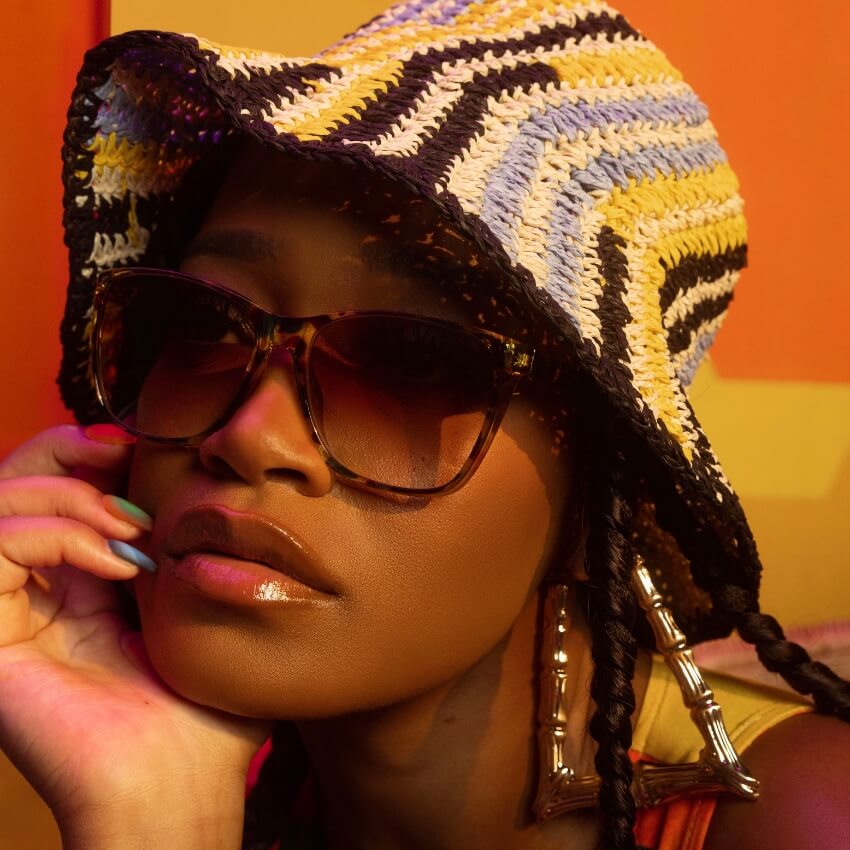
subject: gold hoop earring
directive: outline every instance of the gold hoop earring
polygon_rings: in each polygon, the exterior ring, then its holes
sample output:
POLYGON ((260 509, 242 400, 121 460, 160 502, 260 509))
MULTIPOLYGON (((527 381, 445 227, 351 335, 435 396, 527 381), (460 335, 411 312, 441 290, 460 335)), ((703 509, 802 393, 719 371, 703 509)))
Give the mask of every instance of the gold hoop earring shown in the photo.
MULTIPOLYGON (((724 793, 750 800, 758 799, 758 780, 749 775, 730 740, 724 724, 720 707, 698 669, 684 635, 665 606, 640 555, 636 555, 632 576, 633 588, 653 630, 657 648, 675 677, 691 717, 705 744, 697 762, 682 764, 663 764, 637 762, 631 787, 638 807, 655 806, 676 798, 713 793, 724 793)), ((532 807, 535 817, 542 822, 566 812, 596 805, 601 781, 597 775, 580 777, 563 761, 567 718, 565 699, 568 661, 564 640, 568 627, 567 588, 562 582, 548 586, 544 600, 541 673, 537 729, 540 768, 537 792, 532 807)))

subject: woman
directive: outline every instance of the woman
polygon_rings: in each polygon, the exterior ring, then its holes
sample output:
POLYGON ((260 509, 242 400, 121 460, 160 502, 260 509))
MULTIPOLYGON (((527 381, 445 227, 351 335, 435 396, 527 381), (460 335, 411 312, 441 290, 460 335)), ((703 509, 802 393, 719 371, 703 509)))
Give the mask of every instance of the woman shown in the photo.
POLYGON ((137 33, 110 39, 88 55, 71 108, 65 149, 66 229, 73 272, 63 333, 62 391, 80 421, 119 425, 48 431, 2 464, 2 746, 55 812, 66 847, 235 847, 250 846, 413 847, 681 847, 843 846, 850 837, 842 767, 850 753, 846 726, 811 712, 809 703, 712 678, 731 723, 728 732, 651 584, 653 576, 691 642, 735 629, 822 712, 848 719, 848 685, 784 639, 778 623, 758 611, 758 557, 743 513, 693 416, 684 390, 725 309, 745 252, 740 197, 702 106, 650 42, 605 8, 420 1, 398 5, 311 62, 229 50, 171 34, 137 33), (652 769, 652 762, 697 761, 696 751, 668 721, 671 684, 636 613, 640 601, 678 675, 707 747, 697 767, 652 769), (245 782, 251 759, 270 734, 275 746, 245 807, 245 782))

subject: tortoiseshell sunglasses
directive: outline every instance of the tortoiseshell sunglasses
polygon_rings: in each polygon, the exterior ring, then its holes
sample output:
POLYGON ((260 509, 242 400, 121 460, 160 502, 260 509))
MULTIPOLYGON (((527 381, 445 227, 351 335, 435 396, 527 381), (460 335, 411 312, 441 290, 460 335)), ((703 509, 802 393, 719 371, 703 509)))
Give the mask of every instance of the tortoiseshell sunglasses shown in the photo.
POLYGON ((227 288, 183 273, 145 268, 107 270, 98 276, 94 302, 93 370, 99 399, 109 417, 128 432, 154 442, 196 447, 205 437, 223 426, 252 392, 275 350, 284 349, 291 356, 298 396, 316 446, 326 463, 345 483, 368 490, 413 494, 448 493, 462 486, 483 459, 521 377, 530 372, 535 351, 512 339, 486 330, 408 314, 377 311, 349 311, 304 317, 277 316, 227 288))

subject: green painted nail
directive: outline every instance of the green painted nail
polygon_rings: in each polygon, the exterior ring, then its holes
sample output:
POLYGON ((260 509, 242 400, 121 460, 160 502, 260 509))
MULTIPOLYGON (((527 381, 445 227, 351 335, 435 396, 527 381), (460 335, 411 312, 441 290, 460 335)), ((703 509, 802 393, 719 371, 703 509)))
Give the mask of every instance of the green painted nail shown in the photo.
POLYGON ((106 495, 103 500, 105 508, 114 516, 118 518, 126 521, 142 529, 148 531, 152 529, 153 522, 152 517, 139 507, 126 499, 113 495, 106 495))
POLYGON ((113 553, 124 560, 141 568, 151 573, 155 573, 157 569, 157 564, 143 552, 128 544, 117 540, 109 539, 108 542, 109 547, 113 553))

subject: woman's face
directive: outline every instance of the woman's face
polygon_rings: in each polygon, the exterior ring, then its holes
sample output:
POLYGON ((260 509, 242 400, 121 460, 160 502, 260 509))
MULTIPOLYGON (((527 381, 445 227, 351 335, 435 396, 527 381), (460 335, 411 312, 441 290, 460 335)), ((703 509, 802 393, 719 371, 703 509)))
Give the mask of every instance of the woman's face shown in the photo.
MULTIPOLYGON (((559 405, 533 400, 527 392, 514 398, 481 466, 458 492, 432 498, 383 496, 341 485, 319 455, 297 404, 289 356, 274 358, 251 396, 227 424, 193 450, 138 443, 130 476, 129 497, 157 518, 149 549, 161 569, 138 577, 135 586, 147 649, 158 672, 176 691, 198 702, 250 717, 316 718, 387 705, 452 682, 499 643, 567 542, 558 533, 571 496, 572 458, 559 405), (323 594, 293 594, 264 604, 238 605, 201 591, 173 571, 172 545, 189 511, 203 505, 281 528, 310 550, 321 573, 323 594)), ((301 316, 351 309, 395 310, 460 321, 518 335, 522 326, 507 295, 497 298, 499 277, 456 231, 444 224, 435 208, 374 176, 341 167, 300 162, 257 147, 247 147, 230 171, 180 269, 238 291, 274 313, 301 316)))

